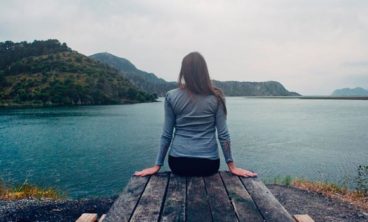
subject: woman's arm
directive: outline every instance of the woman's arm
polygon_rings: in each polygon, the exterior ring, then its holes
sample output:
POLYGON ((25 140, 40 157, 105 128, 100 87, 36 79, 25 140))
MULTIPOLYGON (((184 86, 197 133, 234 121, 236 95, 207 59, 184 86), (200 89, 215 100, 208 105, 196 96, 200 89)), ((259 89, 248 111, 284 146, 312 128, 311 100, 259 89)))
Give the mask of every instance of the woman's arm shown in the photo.
POLYGON ((216 113, 216 124, 217 134, 222 150, 226 163, 233 162, 233 160, 231 150, 231 144, 230 135, 227 127, 226 118, 226 113, 225 115, 223 104, 219 102, 218 105, 216 113))
POLYGON ((249 177, 257 176, 257 174, 244 169, 243 169, 236 167, 232 157, 231 148, 231 142, 230 137, 227 126, 226 119, 226 115, 224 111, 223 106, 220 102, 216 113, 216 125, 218 137, 223 153, 226 162, 228 166, 229 171, 235 175, 249 177))
POLYGON ((164 103, 165 118, 164 123, 163 131, 161 136, 160 149, 158 153, 156 159, 155 164, 154 166, 135 173, 134 175, 141 176, 151 175, 157 173, 160 169, 163 164, 166 155, 170 145, 172 138, 173 130, 175 125, 175 121, 176 119, 175 114, 168 99, 168 95, 166 95, 164 103))
POLYGON ((161 138, 160 146, 160 150, 156 158, 155 165, 162 166, 164 162, 164 160, 168 150, 171 143, 174 128, 176 119, 176 117, 167 95, 166 95, 164 103, 164 110, 165 114, 164 119, 164 124, 162 133, 161 138))
POLYGON ((230 162, 228 163, 227 163, 229 171, 233 174, 238 176, 251 177, 256 177, 257 175, 256 173, 240 168, 239 168, 235 166, 234 162, 230 162))

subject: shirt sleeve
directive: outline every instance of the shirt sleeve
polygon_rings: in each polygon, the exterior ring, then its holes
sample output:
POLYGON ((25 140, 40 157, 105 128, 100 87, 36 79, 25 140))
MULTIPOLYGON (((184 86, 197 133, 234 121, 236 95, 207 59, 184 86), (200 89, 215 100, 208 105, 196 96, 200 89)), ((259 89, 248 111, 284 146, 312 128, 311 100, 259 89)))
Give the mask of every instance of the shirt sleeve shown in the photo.
POLYGON ((225 115, 223 104, 219 102, 219 103, 216 114, 216 126, 218 138, 221 146, 226 163, 230 162, 234 162, 233 161, 231 150, 231 144, 230 135, 228 131, 226 120, 226 113, 225 115))
POLYGON ((169 101, 168 100, 168 96, 166 93, 164 104, 164 124, 160 142, 160 149, 157 155, 155 164, 161 166, 163 165, 165 157, 171 143, 172 137, 176 119, 175 114, 169 101))

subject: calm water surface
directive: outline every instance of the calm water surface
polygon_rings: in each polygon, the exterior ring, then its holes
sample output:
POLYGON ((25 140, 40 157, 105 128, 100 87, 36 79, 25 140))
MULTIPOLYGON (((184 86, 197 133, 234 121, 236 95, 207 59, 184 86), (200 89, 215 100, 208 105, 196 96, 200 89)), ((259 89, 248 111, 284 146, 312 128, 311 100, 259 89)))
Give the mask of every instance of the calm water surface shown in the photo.
MULTIPOLYGON (((0 177, 9 183, 18 184, 25 181, 42 186, 52 186, 68 193, 70 197, 76 198, 93 196, 112 195, 119 193, 128 181, 131 174, 135 171, 153 164, 159 143, 163 119, 163 103, 159 102, 132 105, 92 106, 61 108, 21 109, 0 109, 0 177)), ((228 125, 232 139, 232 147, 234 159, 239 166, 255 170, 263 179, 270 180, 278 176, 296 176, 316 180, 326 180, 340 183, 356 177, 356 169, 359 164, 368 164, 368 102, 353 100, 311 100, 289 99, 258 99, 238 97, 231 97, 227 99, 228 109, 228 125)), ((222 161, 222 168, 225 169, 225 165, 222 161)))

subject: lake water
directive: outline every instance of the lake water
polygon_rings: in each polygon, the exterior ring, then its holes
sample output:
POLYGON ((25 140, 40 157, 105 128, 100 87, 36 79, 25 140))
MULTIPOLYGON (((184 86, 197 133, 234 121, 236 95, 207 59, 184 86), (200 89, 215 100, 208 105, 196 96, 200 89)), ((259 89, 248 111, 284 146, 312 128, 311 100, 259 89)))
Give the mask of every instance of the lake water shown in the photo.
MULTIPOLYGON (((129 180, 131 174, 135 171, 153 164, 158 148, 163 119, 163 102, 141 104, 105 106, 90 106, 59 108, 21 109, 0 109, 0 177, 9 183, 19 184, 25 181, 38 185, 55 187, 65 192, 71 197, 76 198, 118 194, 129 180)), ((228 126, 231 134, 233 156, 237 165, 256 171, 262 179, 269 180, 278 176, 294 176, 317 180, 323 180, 341 183, 356 176, 356 170, 359 164, 368 164, 368 102, 356 100, 312 100, 290 99, 261 99, 238 97, 228 97, 227 101, 228 109, 228 126)), ((221 169, 226 169, 223 161, 221 169)))

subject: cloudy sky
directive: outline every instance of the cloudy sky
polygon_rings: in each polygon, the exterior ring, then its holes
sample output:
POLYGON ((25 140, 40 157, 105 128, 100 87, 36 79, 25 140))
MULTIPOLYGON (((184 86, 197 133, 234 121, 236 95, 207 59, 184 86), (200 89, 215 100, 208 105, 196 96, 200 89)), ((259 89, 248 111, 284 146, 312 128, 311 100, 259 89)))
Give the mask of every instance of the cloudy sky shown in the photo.
POLYGON ((284 84, 287 89, 306 95, 320 95, 329 94, 336 88, 361 86, 368 89, 368 0, 256 0, 130 0, 103 0, 76 0, 44 1, 36 0, 12 1, 0 0, 0 40, 27 41, 55 38, 67 43, 70 47, 84 54, 89 55, 99 52, 107 52, 129 59, 140 69, 151 72, 167 80, 176 80, 182 58, 191 51, 199 51, 206 57, 212 79, 220 80, 257 81, 277 80, 284 84))

